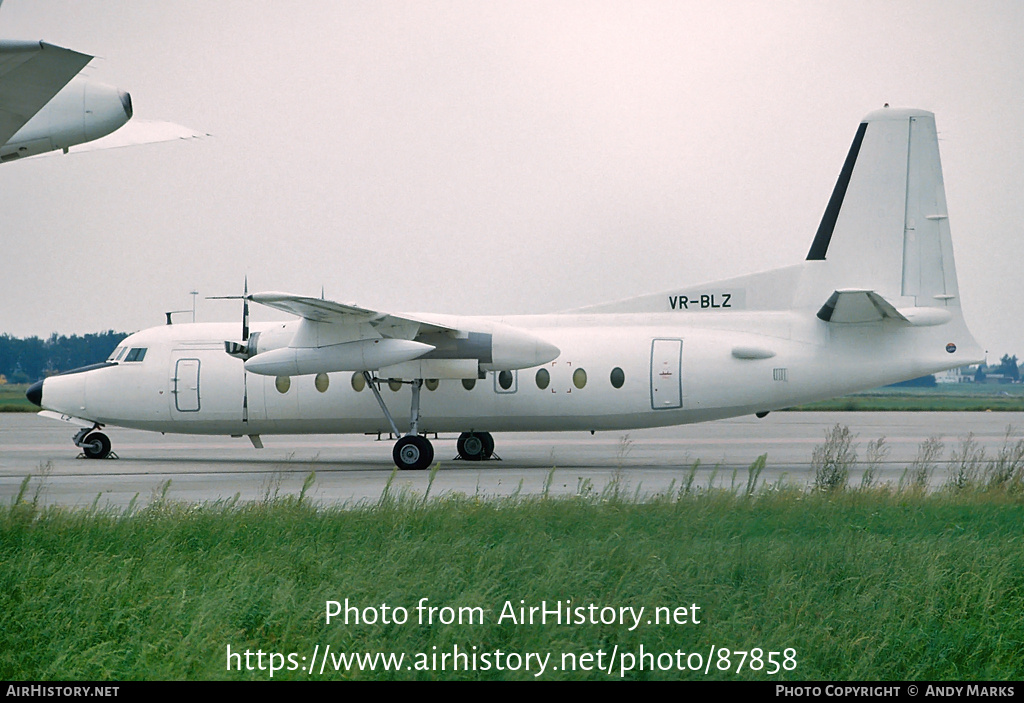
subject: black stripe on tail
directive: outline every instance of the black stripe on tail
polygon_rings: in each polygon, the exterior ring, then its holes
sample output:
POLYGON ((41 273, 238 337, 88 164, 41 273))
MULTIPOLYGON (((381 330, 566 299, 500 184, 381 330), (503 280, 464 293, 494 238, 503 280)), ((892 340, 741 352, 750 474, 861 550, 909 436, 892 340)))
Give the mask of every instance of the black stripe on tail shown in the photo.
POLYGON ((864 121, 859 127, 829 201, 806 259, 811 260, 824 260, 842 205, 849 184, 862 141, 868 124, 864 121))

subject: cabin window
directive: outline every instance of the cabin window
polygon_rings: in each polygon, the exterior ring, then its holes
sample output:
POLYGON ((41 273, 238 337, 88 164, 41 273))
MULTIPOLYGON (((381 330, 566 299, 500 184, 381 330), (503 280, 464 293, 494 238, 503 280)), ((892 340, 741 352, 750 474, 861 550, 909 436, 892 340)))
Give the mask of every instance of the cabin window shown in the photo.
POLYGON ((577 389, 582 389, 585 387, 587 380, 587 375, 585 369, 579 368, 574 371, 573 376, 573 383, 577 389))
POLYGON ((148 348, 132 348, 124 359, 125 362, 142 362, 144 359, 148 348))
POLYGON ((462 384, 467 391, 472 390, 475 386, 476 382, 476 378, 471 378, 467 379, 462 379, 462 384))
POLYGON ((352 374, 351 382, 352 388, 357 392, 361 392, 365 387, 366 383, 365 378, 361 372, 357 372, 352 374))
POLYGON ((503 390, 508 390, 512 387, 513 381, 513 377, 512 372, 505 370, 499 372, 498 377, 498 383, 503 390))
POLYGON ((542 390, 548 388, 550 381, 550 374, 548 370, 544 368, 542 368, 537 371, 535 379, 538 388, 542 390))
POLYGON ((275 379, 275 386, 278 392, 282 394, 287 393, 290 388, 290 376, 277 376, 275 379))
POLYGON ((320 373, 315 376, 314 383, 316 389, 321 393, 326 392, 329 386, 329 376, 325 373, 320 373))
POLYGON ((400 390, 402 386, 401 380, 394 378, 389 378, 388 385, 391 391, 396 392, 400 390))
POLYGON ((435 391, 439 386, 439 379, 426 379, 424 384, 429 391, 435 391))
POLYGON ((615 367, 611 372, 610 377, 610 381, 613 387, 617 389, 621 388, 624 384, 624 372, 620 367, 615 367))

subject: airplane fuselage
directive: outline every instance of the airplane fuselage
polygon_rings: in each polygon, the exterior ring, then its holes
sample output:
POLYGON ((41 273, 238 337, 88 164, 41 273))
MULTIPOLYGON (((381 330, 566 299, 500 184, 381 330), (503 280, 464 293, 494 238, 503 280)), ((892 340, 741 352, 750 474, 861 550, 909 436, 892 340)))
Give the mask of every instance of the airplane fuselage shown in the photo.
MULTIPOLYGON (((497 318, 501 322, 527 330, 562 350, 557 359, 537 367, 484 374, 484 378, 427 380, 422 392, 420 432, 571 430, 613 430, 692 423, 783 408, 929 373, 965 363, 942 344, 924 342, 921 354, 904 354, 913 337, 933 337, 928 329, 904 328, 884 322, 835 329, 812 314, 789 311, 772 313, 702 312, 681 323, 679 311, 659 314, 545 315, 497 318)), ((126 338, 118 349, 146 349, 142 361, 117 361, 93 370, 47 379, 42 400, 45 408, 102 424, 171 433, 252 435, 319 433, 388 433, 391 429, 359 371, 272 377, 245 372, 242 361, 225 354, 223 341, 237 332, 234 324, 161 325, 126 338)), ((411 392, 408 384, 390 386, 382 377, 381 392, 402 431, 408 430, 406 414, 411 392)), ((294 326, 293 322, 253 328, 257 331, 294 326)), ((482 318, 466 318, 471 325, 482 318)))

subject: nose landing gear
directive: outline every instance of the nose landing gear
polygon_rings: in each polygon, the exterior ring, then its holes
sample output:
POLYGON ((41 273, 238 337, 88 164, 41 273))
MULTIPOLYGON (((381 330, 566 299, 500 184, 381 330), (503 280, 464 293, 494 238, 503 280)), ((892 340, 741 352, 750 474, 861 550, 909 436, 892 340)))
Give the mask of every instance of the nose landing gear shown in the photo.
POLYGON ((91 459, 117 458, 115 454, 111 451, 111 443, 109 438, 104 433, 96 431, 101 426, 97 424, 90 428, 83 428, 76 434, 73 440, 75 445, 81 448, 85 457, 91 459))

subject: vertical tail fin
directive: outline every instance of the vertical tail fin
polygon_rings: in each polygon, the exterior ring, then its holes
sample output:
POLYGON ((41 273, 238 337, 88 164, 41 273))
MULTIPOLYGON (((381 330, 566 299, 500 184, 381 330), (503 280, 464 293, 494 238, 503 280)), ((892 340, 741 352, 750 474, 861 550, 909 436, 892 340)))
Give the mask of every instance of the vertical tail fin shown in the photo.
POLYGON ((855 288, 875 290, 898 307, 933 307, 960 306, 934 117, 932 112, 887 108, 867 114, 859 127, 807 257, 808 261, 823 261, 821 284, 832 289, 855 288))

